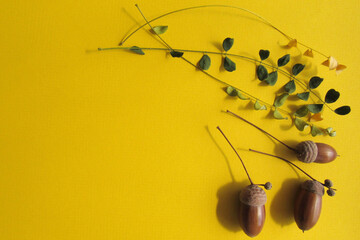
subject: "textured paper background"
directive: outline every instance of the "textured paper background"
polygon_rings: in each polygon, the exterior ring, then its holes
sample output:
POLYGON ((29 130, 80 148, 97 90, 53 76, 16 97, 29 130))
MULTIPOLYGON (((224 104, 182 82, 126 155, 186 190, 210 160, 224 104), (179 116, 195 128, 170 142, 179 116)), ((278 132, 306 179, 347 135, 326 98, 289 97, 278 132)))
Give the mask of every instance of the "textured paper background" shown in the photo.
MULTIPOLYGON (((253 179, 259 183, 271 181, 274 189, 268 191, 267 216, 264 228, 258 239, 355 239, 359 234, 359 163, 358 159, 359 129, 359 46, 359 1, 221 1, 137 1, 147 18, 152 18, 174 9, 205 4, 230 4, 249 9, 263 16, 286 33, 311 46, 335 57, 349 68, 338 76, 319 64, 324 59, 318 56, 313 60, 296 57, 302 52, 280 48, 287 41, 283 36, 246 13, 228 9, 204 9, 184 12, 161 19, 153 25, 169 25, 169 30, 163 37, 175 48, 217 51, 224 37, 232 37, 236 40, 231 52, 256 57, 259 49, 270 49, 272 62, 287 52, 307 64, 307 69, 299 77, 306 80, 315 74, 326 78, 318 91, 322 97, 330 87, 341 92, 341 97, 334 107, 350 104, 353 112, 347 116, 338 116, 325 109, 322 127, 333 126, 339 135, 335 138, 323 137, 312 138, 307 132, 301 133, 291 126, 291 121, 276 121, 268 118, 268 112, 256 112, 246 103, 228 98, 222 90, 224 86, 201 73, 180 59, 174 59, 162 51, 148 51, 144 57, 124 51, 96 52, 97 47, 115 47, 125 35, 143 20, 131 1, 36 1, 5 1, 1 6, 0 137, 0 238, 5 240, 42 239, 243 239, 248 238, 239 228, 236 221, 236 197, 238 190, 248 184, 245 174, 238 160, 215 127, 220 125, 243 157, 253 179), (222 112, 226 108, 238 113, 291 144, 309 139, 330 144, 336 148, 341 157, 329 165, 308 165, 296 162, 319 180, 329 178, 333 180, 338 191, 334 199, 324 195, 322 213, 318 224, 310 231, 303 234, 292 220, 292 204, 298 183, 306 178, 283 162, 246 151, 249 147, 281 155, 294 161, 291 153, 248 125, 222 112)), ((281 75, 275 87, 260 86, 254 75, 254 64, 236 59, 238 70, 231 74, 220 69, 221 57, 213 55, 211 73, 272 103, 275 92, 288 80, 281 75)), ((162 47, 161 43, 142 29, 127 42, 125 46, 162 47)), ((194 64, 200 59, 201 54, 185 54, 194 64)))

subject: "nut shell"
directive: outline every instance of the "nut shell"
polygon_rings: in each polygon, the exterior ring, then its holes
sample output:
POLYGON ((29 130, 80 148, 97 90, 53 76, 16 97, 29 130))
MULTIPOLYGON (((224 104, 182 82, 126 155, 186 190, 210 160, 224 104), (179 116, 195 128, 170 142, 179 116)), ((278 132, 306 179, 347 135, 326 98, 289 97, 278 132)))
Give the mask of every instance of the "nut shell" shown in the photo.
POLYGON ((247 205, 252 206, 260 206, 265 205, 265 204, 267 200, 266 194, 264 190, 258 186, 254 184, 248 186, 240 192, 240 196, 239 197, 241 202, 247 205))
POLYGON ((301 188, 305 190, 319 195, 322 196, 324 195, 324 188, 322 184, 317 181, 312 180, 308 180, 304 182, 303 182, 301 186, 301 188))
POLYGON ((316 143, 312 141, 304 141, 300 143, 296 146, 296 148, 297 158, 301 161, 307 163, 311 163, 315 161, 317 157, 318 153, 318 147, 316 143))

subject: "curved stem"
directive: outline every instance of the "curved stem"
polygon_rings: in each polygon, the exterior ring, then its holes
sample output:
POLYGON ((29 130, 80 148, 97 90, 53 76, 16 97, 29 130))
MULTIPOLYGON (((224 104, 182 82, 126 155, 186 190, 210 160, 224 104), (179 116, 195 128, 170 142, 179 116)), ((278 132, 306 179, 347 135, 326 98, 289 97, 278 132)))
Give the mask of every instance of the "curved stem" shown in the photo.
MULTIPOLYGON (((276 71, 277 71, 290 78, 291 79, 295 80, 297 83, 302 85, 304 89, 309 91, 327 107, 332 111, 334 112, 334 110, 323 100, 322 100, 320 96, 310 89, 307 85, 297 78, 289 73, 281 69, 277 66, 274 66, 265 62, 249 57, 241 55, 228 53, 208 51, 195 50, 183 49, 171 49, 171 50, 184 52, 199 53, 205 54, 222 55, 231 56, 243 59, 251 62, 258 63, 271 68, 276 71)), ((98 48, 98 51, 113 50, 129 50, 132 48, 130 47, 111 47, 109 48, 98 48)), ((157 48, 141 47, 142 50, 150 50, 167 51, 170 49, 168 48, 157 48)))
POLYGON ((228 110, 226 112, 238 118, 247 123, 256 128, 262 132, 266 134, 275 140, 282 144, 289 149, 295 152, 297 152, 297 150, 291 147, 275 137, 269 133, 252 123, 238 115, 228 110))
MULTIPOLYGON (((124 37, 122 41, 119 44, 120 46, 124 44, 130 37, 149 23, 169 15, 180 12, 190 10, 204 8, 213 8, 211 7, 220 8, 230 8, 240 10, 248 13, 255 16, 265 23, 271 27, 290 40, 294 39, 276 27, 263 17, 247 9, 231 5, 202 5, 200 6, 195 6, 176 10, 168 12, 159 16, 148 21, 144 24, 140 26, 128 35, 124 37)), ((329 57, 321 52, 310 47, 298 41, 297 43, 305 47, 314 51, 327 58, 329 57)))
POLYGON ((229 144, 236 154, 237 156, 240 160, 246 173, 251 184, 252 186, 253 184, 253 183, 247 170, 243 161, 238 153, 231 143, 223 132, 218 125, 217 128, 229 144))

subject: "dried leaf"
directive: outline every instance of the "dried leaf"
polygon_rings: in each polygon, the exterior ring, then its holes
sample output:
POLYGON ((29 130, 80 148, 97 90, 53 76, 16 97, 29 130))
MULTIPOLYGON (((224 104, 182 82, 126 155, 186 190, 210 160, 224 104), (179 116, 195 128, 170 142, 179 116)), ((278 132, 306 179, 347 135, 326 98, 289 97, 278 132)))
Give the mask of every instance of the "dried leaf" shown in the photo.
POLYGON ((311 92, 305 92, 301 93, 298 93, 297 96, 299 99, 306 101, 309 99, 310 93, 311 92))
POLYGON ((183 56, 184 53, 182 52, 174 51, 174 50, 170 52, 171 56, 175 58, 179 58, 183 56))
POLYGON ((289 81, 286 85, 285 83, 284 87, 285 91, 290 94, 294 92, 296 89, 295 83, 294 80, 289 81))
POLYGON ((317 127, 314 125, 312 125, 311 128, 311 135, 314 137, 319 135, 323 135, 322 129, 321 131, 318 127, 317 127))
POLYGON ((295 116, 300 117, 306 117, 304 116, 308 115, 309 111, 306 105, 304 106, 303 106, 300 108, 295 112, 295 116))
POLYGON ((266 106, 261 104, 257 99, 254 105, 254 109, 257 110, 265 110, 268 108, 266 106))
POLYGON ((304 130, 307 125, 308 127, 308 125, 305 121, 301 119, 296 117, 294 121, 294 123, 296 127, 298 130, 302 131, 304 130))
POLYGON ((225 52, 226 50, 226 52, 231 49, 232 45, 233 47, 234 39, 232 38, 226 38, 223 42, 223 48, 225 52))
POLYGON ((291 39, 287 45, 289 48, 296 47, 297 47, 297 40, 295 39, 291 39))
POLYGON ((203 70, 207 70, 209 69, 211 64, 211 60, 209 56, 205 54, 204 54, 200 60, 198 66, 199 64, 199 67, 203 70))
POLYGON ((317 114, 313 114, 310 118, 309 121, 312 122, 316 122, 324 120, 323 119, 323 117, 321 113, 315 113, 317 114))
POLYGON ((322 65, 329 67, 329 70, 332 70, 337 68, 338 64, 337 60, 334 57, 330 56, 327 60, 322 63, 322 65))
POLYGON ((292 69, 292 74, 295 76, 299 74, 305 67, 305 65, 301 64, 295 64, 292 69))
POLYGON ((282 57, 278 59, 278 67, 281 67, 286 65, 290 60, 290 54, 287 54, 282 57))
POLYGON ((275 119, 280 119, 278 120, 283 119, 289 119, 287 117, 283 117, 281 113, 276 109, 275 109, 273 113, 273 115, 275 119))
POLYGON ((316 113, 314 114, 321 112, 323 108, 324 104, 310 104, 308 105, 307 106, 308 110, 312 113, 316 113))
POLYGON ((325 98, 325 102, 328 103, 333 103, 337 101, 340 96, 340 93, 334 89, 330 89, 326 94, 325 98))
POLYGON ((228 95, 233 97, 238 96, 238 90, 231 86, 228 86, 226 89, 226 91, 228 95))
POLYGON ((152 32, 159 35, 164 33, 168 30, 168 26, 156 26, 152 28, 152 32))
POLYGON ((308 49, 304 52, 304 56, 307 56, 313 58, 314 56, 312 50, 313 49, 308 49))
POLYGON ((317 76, 315 76, 311 78, 309 82, 309 88, 314 89, 318 87, 323 81, 324 79, 317 76))
POLYGON ((339 74, 348 67, 344 66, 346 65, 339 64, 338 65, 336 68, 336 74, 339 74))
POLYGON ((276 83, 278 78, 278 74, 277 71, 272 71, 274 72, 271 72, 265 80, 265 82, 269 84, 270 86, 274 86, 276 83))
POLYGON ((263 60, 264 60, 268 58, 270 54, 271 53, 267 50, 261 50, 259 51, 259 55, 262 61, 263 60))
POLYGON ((343 106, 341 107, 340 107, 336 109, 335 108, 335 113, 337 113, 339 115, 346 115, 351 112, 351 110, 350 106, 343 106))
POLYGON ((236 70, 236 65, 232 60, 227 57, 225 57, 224 60, 224 67, 227 71, 231 72, 236 70))
POLYGON ((145 55, 145 54, 140 47, 134 46, 132 46, 129 50, 136 53, 140 55, 145 55))
POLYGON ((289 95, 288 93, 284 93, 279 96, 275 98, 274 105, 275 107, 279 107, 283 105, 288 97, 289 95))
POLYGON ((266 68, 262 65, 259 65, 257 68, 256 72, 259 80, 261 81, 265 80, 268 76, 268 72, 266 68))

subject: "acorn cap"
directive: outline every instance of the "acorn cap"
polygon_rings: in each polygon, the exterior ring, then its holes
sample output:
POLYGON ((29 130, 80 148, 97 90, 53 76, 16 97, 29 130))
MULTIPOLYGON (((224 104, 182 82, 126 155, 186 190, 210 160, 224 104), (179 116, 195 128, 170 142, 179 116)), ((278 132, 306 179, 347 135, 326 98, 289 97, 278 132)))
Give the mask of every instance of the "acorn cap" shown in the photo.
POLYGON ((324 188, 322 184, 317 181, 312 180, 308 180, 303 183, 302 182, 301 188, 305 190, 319 195, 322 196, 324 195, 324 188))
POLYGON ((315 161, 317 157, 318 153, 318 148, 316 143, 312 141, 303 141, 296 146, 297 158, 301 161, 307 163, 311 163, 315 161))
POLYGON ((248 186, 240 192, 240 196, 239 197, 241 202, 247 205, 254 206, 261 206, 265 204, 267 199, 266 194, 264 190, 258 186, 254 184, 248 186))

